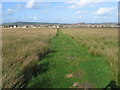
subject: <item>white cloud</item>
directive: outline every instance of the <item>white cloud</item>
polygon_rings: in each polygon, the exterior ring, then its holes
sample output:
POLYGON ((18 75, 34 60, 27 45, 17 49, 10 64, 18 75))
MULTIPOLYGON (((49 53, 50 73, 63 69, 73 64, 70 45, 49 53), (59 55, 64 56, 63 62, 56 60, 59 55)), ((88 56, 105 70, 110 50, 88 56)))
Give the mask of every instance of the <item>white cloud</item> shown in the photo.
POLYGON ((29 9, 38 8, 38 4, 36 4, 35 0, 31 0, 26 4, 26 8, 29 9))
POLYGON ((105 8, 101 7, 96 11, 96 15, 105 15, 110 13, 116 8, 105 8))
POLYGON ((6 10, 11 11, 13 10, 9 8, 6 10))
POLYGON ((83 15, 88 13, 88 11, 87 10, 83 10, 81 11, 79 10, 74 13, 76 14, 83 14, 83 15))
POLYGON ((37 19, 38 18, 34 16, 33 19, 37 19))
MULTIPOLYGON (((88 6, 89 6, 93 7, 102 2, 107 2, 109 1, 107 0, 73 0, 65 3, 69 4, 71 5, 67 7, 71 9, 72 9, 85 7, 88 6)), ((109 2, 117 2, 119 0, 110 0, 109 2)))
POLYGON ((31 17, 28 17, 28 19, 37 19, 37 17, 35 16, 31 17))
POLYGON ((71 4, 71 6, 67 7, 71 9, 78 8, 80 8, 88 6, 94 6, 92 5, 100 2, 104 0, 82 0, 76 1, 78 0, 74 0, 70 2, 66 2, 69 4, 71 4))
POLYGON ((16 11, 10 8, 7 9, 9 15, 10 14, 15 12, 16 11))
MULTIPOLYGON (((49 8, 47 7, 51 4, 47 2, 46 3, 42 2, 38 2, 37 0, 29 0, 29 3, 28 1, 25 7, 28 9, 32 9, 43 8, 49 8)), ((38 0, 41 1, 43 0, 38 0)))
MULTIPOLYGON (((11 8, 9 8, 7 9, 2 11, 2 15, 5 17, 12 17, 14 13, 16 13, 18 11, 11 8)), ((7 20, 7 19, 6 18, 6 20, 7 20)))
POLYGON ((77 2, 85 4, 84 5, 88 3, 89 2, 95 2, 93 3, 98 2, 119 2, 119 0, 108 0, 110 1, 106 0, 73 0, 69 1, 64 2, 68 4, 76 3, 77 2))
POLYGON ((80 14, 81 12, 82 11, 79 11, 75 12, 75 14, 80 14))

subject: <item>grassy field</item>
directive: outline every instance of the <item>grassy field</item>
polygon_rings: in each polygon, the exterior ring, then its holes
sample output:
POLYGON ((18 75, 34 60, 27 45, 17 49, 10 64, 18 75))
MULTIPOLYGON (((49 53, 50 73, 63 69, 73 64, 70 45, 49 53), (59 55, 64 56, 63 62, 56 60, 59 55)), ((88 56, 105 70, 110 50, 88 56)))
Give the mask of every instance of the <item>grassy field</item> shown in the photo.
POLYGON ((117 29, 109 28, 61 28, 59 34, 58 32, 58 36, 54 37, 56 34, 56 29, 45 28, 43 29, 3 29, 3 86, 6 87, 23 87, 22 83, 27 84, 28 80, 29 82, 27 86, 28 87, 33 88, 37 87, 37 88, 41 87, 42 88, 48 87, 55 88, 70 88, 75 87, 80 88, 95 87, 100 88, 104 87, 112 80, 117 80, 117 75, 118 51, 118 33, 117 29), (32 77, 30 81, 29 80, 32 75, 32 77), (46 53, 49 51, 51 53, 46 53), (80 84, 78 85, 76 87, 76 84, 80 84))
MULTIPOLYGON (((83 46, 87 48, 92 55, 97 56, 101 56, 105 57, 109 65, 116 76, 117 77, 118 73, 118 29, 116 28, 71 28, 73 29, 69 28, 64 28, 66 29, 62 29, 62 32, 68 35, 69 35, 74 38, 83 46)), ((116 78, 117 81, 118 78, 116 78)))
POLYGON ((17 87, 23 87, 23 83, 26 83, 29 79, 33 71, 36 69, 37 65, 36 65, 37 63, 40 59, 44 53, 48 51, 48 47, 51 39, 56 35, 56 30, 54 29, 50 29, 46 28, 42 29, 33 29, 27 28, 29 29, 3 29, 2 34, 3 38, 2 36, 3 45, 2 49, 3 55, 3 60, 2 62, 3 66, 2 71, 3 75, 2 76, 3 82, 3 86, 4 88, 17 87))
POLYGON ((40 71, 37 76, 38 77, 33 77, 30 82, 28 86, 30 88, 44 88, 48 87, 55 88, 76 88, 74 87, 81 88, 103 88, 107 86, 107 85, 110 81, 115 79, 113 74, 104 57, 98 56, 94 56, 89 52, 88 52, 87 48, 84 47, 78 43, 77 42, 76 40, 62 33, 58 33, 60 34, 55 38, 52 41, 51 45, 51 49, 55 51, 56 52, 48 54, 46 58, 42 59, 38 64, 41 68, 40 67, 40 71), (77 86, 74 84, 78 83, 79 85, 77 86))

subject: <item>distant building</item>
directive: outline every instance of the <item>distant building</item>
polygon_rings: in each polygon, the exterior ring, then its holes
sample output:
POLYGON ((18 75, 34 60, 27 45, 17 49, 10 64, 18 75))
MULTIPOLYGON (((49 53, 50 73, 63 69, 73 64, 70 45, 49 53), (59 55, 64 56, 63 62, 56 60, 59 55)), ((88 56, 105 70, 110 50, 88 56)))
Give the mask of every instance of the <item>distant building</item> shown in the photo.
MULTIPOLYGON (((85 28, 83 27, 88 28, 116 28, 120 27, 120 25, 114 24, 87 24, 83 22, 79 23, 73 24, 59 24, 60 27, 69 28, 77 28, 82 27, 85 28)), ((55 27, 59 25, 57 24, 41 24, 39 25, 1 25, 0 27, 5 28, 41 28, 46 27, 53 28, 57 28, 55 27)))

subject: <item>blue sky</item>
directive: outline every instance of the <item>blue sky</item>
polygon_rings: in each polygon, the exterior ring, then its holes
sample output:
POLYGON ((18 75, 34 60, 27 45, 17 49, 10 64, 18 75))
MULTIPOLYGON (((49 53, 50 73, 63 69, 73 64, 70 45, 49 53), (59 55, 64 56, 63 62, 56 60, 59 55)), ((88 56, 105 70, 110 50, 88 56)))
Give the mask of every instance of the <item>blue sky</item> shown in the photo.
POLYGON ((116 2, 84 2, 83 0, 66 2, 35 2, 35 0, 31 0, 27 2, 3 2, 2 5, 2 21, 3 23, 8 22, 27 21, 25 22, 44 22, 61 23, 80 23, 78 22, 93 23, 110 22, 117 22, 118 20, 118 3, 116 2))

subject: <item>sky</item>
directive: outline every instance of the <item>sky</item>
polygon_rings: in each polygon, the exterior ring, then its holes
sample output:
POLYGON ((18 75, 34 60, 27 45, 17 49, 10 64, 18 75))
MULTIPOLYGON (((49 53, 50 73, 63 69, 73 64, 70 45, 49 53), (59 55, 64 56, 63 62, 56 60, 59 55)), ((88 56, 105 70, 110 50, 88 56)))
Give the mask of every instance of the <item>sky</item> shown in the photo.
POLYGON ((2 2, 4 3, 0 4, 0 8, 2 8, 2 13, 1 12, 0 14, 2 14, 2 20, 3 23, 12 22, 24 21, 25 22, 41 22, 58 23, 78 23, 82 22, 89 23, 93 23, 118 22, 118 2, 90 2, 90 0, 76 0, 64 2, 37 2, 34 0, 30 0, 27 2, 2 2))

